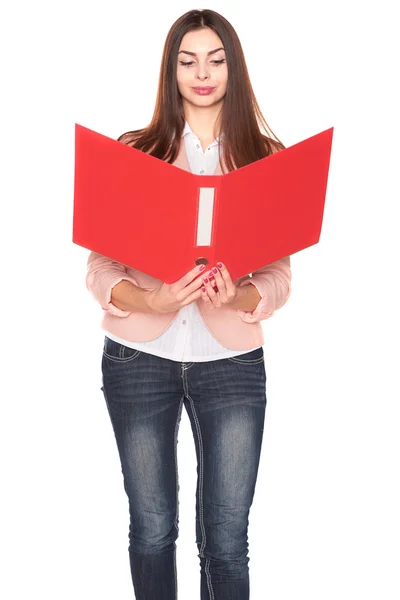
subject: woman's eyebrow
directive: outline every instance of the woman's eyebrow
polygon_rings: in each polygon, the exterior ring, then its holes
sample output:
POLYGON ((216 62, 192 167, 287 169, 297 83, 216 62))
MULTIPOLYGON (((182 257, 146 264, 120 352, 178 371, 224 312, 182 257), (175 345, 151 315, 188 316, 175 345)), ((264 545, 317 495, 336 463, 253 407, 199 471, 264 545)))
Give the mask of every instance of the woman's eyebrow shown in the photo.
MULTIPOLYGON (((207 55, 208 56, 213 54, 219 51, 220 50, 224 50, 224 48, 222 47, 215 49, 208 52, 207 55)), ((194 56, 196 56, 196 54, 197 53, 184 50, 182 50, 178 52, 178 54, 183 53, 188 54, 194 56)))

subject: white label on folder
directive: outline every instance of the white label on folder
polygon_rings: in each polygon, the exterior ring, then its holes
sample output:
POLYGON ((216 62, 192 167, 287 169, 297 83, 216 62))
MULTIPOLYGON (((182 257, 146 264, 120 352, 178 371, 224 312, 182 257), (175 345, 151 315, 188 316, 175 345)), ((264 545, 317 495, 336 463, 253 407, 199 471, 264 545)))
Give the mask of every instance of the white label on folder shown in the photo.
POLYGON ((213 217, 214 193, 215 188, 200 188, 199 207, 197 230, 197 246, 211 246, 212 221, 213 217))

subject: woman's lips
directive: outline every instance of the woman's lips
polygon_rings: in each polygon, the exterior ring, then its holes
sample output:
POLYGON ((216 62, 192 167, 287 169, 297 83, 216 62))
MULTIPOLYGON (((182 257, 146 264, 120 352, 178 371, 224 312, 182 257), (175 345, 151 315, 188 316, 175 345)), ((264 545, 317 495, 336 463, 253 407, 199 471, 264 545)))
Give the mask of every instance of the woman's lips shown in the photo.
POLYGON ((211 93, 216 88, 212 87, 193 87, 192 89, 197 93, 200 95, 207 95, 211 93))

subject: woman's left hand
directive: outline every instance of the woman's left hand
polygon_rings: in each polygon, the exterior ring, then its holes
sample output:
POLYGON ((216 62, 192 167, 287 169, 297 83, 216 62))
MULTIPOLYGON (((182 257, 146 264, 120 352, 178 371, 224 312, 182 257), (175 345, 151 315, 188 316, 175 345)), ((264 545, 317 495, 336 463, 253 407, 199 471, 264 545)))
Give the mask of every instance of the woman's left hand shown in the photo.
POLYGON ((212 309, 231 304, 236 298, 238 294, 238 288, 232 280, 228 270, 222 263, 217 263, 203 278, 202 297, 203 301, 212 309), (211 285, 214 280, 217 286, 211 285))

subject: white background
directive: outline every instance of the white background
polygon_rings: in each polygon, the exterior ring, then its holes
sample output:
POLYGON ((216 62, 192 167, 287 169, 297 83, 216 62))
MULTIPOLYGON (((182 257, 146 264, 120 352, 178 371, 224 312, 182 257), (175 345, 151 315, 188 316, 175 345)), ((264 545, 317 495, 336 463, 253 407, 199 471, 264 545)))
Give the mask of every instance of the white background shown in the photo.
MULTIPOLYGON (((323 227, 320 243, 292 256, 292 295, 287 304, 264 323, 268 402, 260 469, 249 526, 251 600, 334 600, 375 599, 396 600, 400 597, 399 366, 398 271, 399 137, 398 52, 394 2, 281 1, 277 2, 215 2, 209 6, 229 19, 241 39, 256 97, 271 128, 287 147, 334 125, 335 129, 323 227)), ((75 121, 111 137, 148 124, 152 116, 163 44, 171 24, 194 5, 184 2, 82 1, 58 2, 16 2, 1 12, 1 241, 2 245, 1 474, 1 596, 7 600, 38 597, 42 600, 134 598, 128 559, 128 507, 115 440, 100 387, 103 334, 100 328, 101 309, 85 288, 87 250, 72 243, 74 128, 75 121)), ((196 456, 188 415, 183 411, 179 435, 178 458, 180 477, 180 536, 178 540, 179 600, 200 598, 200 570, 195 541, 196 456)))

